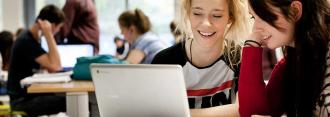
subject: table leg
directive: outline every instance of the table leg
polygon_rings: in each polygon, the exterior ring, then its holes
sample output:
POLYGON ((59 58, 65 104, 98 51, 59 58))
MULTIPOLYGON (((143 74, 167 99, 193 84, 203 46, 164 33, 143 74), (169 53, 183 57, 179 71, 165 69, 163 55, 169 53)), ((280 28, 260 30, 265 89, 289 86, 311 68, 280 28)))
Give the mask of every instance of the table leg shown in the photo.
POLYGON ((69 117, 89 117, 89 113, 88 98, 88 93, 86 92, 68 92, 70 93, 66 93, 66 103, 67 113, 69 117))

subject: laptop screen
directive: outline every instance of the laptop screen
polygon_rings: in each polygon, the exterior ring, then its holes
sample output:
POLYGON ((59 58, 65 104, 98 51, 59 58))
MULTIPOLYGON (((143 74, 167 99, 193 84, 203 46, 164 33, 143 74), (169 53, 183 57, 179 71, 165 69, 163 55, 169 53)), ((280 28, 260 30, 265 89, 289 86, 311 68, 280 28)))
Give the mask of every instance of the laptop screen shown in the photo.
POLYGON ((77 58, 87 56, 93 56, 93 46, 89 44, 81 44, 77 45, 57 45, 57 46, 59 53, 62 66, 65 69, 69 69, 73 68, 76 62, 77 58))
MULTIPOLYGON (((70 45, 57 45, 57 48, 59 53, 62 66, 64 71, 66 71, 71 70, 74 66, 76 62, 76 59, 80 57, 87 56, 93 56, 94 54, 94 49, 92 45, 88 44, 74 44, 70 45)), ((48 46, 44 36, 43 36, 41 40, 41 45, 44 50, 48 52, 48 46)))
MULTIPOLYGON (((72 69, 76 63, 77 59, 77 58, 85 56, 93 56, 94 54, 94 49, 92 45, 90 44, 72 44, 70 45, 57 45, 58 53, 59 51, 62 66, 64 71, 72 70, 72 69)), ((46 39, 43 35, 41 38, 41 46, 44 50, 48 52, 48 46, 46 40, 46 39)))

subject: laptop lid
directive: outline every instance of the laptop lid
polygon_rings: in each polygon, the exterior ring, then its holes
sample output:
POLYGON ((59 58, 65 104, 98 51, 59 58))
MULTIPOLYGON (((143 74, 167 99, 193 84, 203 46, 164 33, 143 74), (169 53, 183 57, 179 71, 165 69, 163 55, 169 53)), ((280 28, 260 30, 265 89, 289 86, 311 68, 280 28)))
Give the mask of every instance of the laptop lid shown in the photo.
POLYGON ((101 117, 151 117, 188 117, 190 116, 183 74, 181 66, 175 65, 124 65, 102 64, 92 64, 91 67, 92 78, 94 83, 96 96, 101 117))

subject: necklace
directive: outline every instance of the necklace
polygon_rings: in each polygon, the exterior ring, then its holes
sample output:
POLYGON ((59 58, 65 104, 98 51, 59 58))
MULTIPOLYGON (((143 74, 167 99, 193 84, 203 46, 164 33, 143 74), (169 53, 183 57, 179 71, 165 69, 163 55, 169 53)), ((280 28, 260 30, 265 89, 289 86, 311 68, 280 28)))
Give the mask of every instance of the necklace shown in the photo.
POLYGON ((192 64, 193 64, 192 53, 192 44, 193 40, 192 38, 190 45, 190 59, 192 64))

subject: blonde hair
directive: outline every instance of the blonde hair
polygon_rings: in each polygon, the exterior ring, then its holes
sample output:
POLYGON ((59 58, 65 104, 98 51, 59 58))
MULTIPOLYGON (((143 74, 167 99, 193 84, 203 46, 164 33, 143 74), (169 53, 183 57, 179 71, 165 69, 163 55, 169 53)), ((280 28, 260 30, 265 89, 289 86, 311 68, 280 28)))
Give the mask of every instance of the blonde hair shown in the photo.
MULTIPOLYGON (((249 21, 248 8, 247 0, 227 0, 229 12, 231 23, 226 29, 225 33, 225 37, 224 37, 226 41, 224 41, 225 48, 227 48, 224 53, 227 54, 229 61, 231 66, 240 64, 240 54, 241 46, 243 42, 243 38, 250 33, 251 25, 249 21)), ((191 11, 192 4, 192 0, 182 0, 181 2, 181 6, 179 15, 176 20, 178 21, 178 30, 181 30, 186 39, 193 38, 190 20, 189 19, 189 15, 191 11)))

